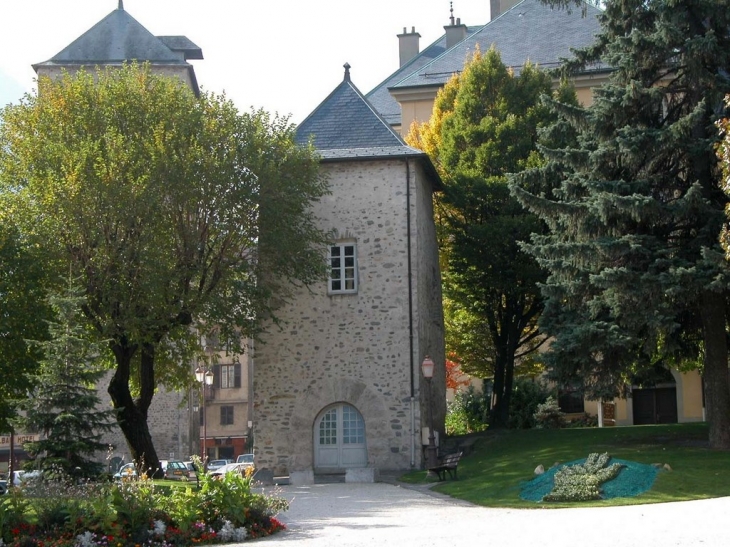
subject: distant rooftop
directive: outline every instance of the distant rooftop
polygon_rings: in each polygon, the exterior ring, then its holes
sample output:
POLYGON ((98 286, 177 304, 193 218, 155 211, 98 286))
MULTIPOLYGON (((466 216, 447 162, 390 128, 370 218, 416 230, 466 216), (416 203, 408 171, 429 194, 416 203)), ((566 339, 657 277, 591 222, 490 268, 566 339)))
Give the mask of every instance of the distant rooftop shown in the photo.
POLYGON ((37 71, 42 67, 94 66, 113 65, 131 61, 148 62, 152 65, 177 66, 189 70, 195 91, 198 87, 193 68, 187 60, 203 58, 202 49, 184 36, 166 36, 156 37, 124 10, 123 1, 119 0, 118 8, 109 14, 49 60, 32 66, 37 71))
POLYGON ((585 4, 585 16, 579 8, 571 10, 552 8, 537 0, 523 0, 485 25, 467 27, 466 38, 447 50, 445 34, 406 64, 393 73, 366 95, 368 99, 382 117, 391 125, 401 125, 401 108, 389 90, 416 90, 420 88, 440 88, 454 75, 461 72, 467 59, 478 49, 485 52, 493 45, 499 50, 503 63, 518 72, 527 60, 546 69, 558 67, 564 59, 572 58, 572 49, 578 49, 591 45, 600 29, 597 17, 602 11, 589 4, 585 4))

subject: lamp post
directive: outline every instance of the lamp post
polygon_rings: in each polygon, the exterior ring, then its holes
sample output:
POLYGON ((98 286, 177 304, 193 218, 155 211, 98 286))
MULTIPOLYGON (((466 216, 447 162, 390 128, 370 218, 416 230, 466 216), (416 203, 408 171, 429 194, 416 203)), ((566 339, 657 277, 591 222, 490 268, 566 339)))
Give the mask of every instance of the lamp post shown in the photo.
POLYGON ((201 384, 201 409, 203 413, 203 427, 204 431, 203 436, 203 443, 201 449, 201 460, 203 464, 204 472, 207 468, 207 460, 206 456, 207 440, 207 412, 205 394, 206 386, 211 386, 213 383, 214 375, 209 369, 207 371, 199 366, 195 372, 196 380, 201 384))
POLYGON ((421 366, 423 375, 427 381, 428 387, 429 430, 428 446, 426 450, 426 465, 428 469, 436 467, 438 463, 437 460, 433 421, 433 410, 432 389, 431 385, 434 369, 434 361, 426 354, 421 366))

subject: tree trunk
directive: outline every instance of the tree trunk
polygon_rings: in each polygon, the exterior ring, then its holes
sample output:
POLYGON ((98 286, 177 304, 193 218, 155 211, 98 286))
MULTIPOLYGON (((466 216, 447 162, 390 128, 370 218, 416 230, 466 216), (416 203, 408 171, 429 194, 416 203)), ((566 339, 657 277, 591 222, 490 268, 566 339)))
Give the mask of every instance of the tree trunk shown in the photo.
POLYGON ((495 357, 494 380, 493 384, 494 406, 490 409, 489 426, 493 428, 503 428, 507 427, 507 414, 504 410, 504 398, 505 376, 504 362, 498 350, 495 357))
POLYGON ((141 357, 140 398, 135 401, 132 397, 129 388, 129 382, 131 370, 131 360, 136 350, 119 344, 113 344, 112 348, 117 364, 117 369, 110 382, 108 389, 114 407, 117 411, 117 420, 126 440, 132 459, 140 469, 151 470, 150 476, 157 477, 161 474, 159 460, 154 447, 147 423, 147 412, 151 402, 151 398, 154 388, 150 389, 150 383, 154 384, 153 364, 154 360, 154 350, 147 346, 143 349, 141 357))
POLYGON ((703 382, 704 380, 706 412, 709 425, 709 442, 711 448, 730 450, 730 388, 728 370, 728 347, 726 331, 725 299, 723 295, 707 291, 702 296, 702 316, 705 353, 703 382))

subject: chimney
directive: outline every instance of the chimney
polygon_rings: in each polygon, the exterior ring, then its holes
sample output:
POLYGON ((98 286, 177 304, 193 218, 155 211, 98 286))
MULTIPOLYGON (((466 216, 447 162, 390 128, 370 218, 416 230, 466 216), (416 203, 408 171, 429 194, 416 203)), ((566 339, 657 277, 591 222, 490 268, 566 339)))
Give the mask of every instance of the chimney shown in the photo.
POLYGON ((444 27, 446 34, 446 49, 450 48, 462 41, 467 37, 467 26, 461 23, 460 18, 457 18, 454 24, 454 17, 450 18, 453 23, 444 27))
POLYGON ((512 8, 522 0, 490 0, 490 21, 496 19, 498 16, 512 8))
POLYGON ((419 54, 420 50, 419 42, 420 34, 415 31, 415 27, 414 26, 409 34, 407 31, 405 26, 402 34, 397 35, 399 42, 399 55, 400 67, 404 66, 409 61, 419 54))
POLYGON ((461 24, 460 18, 455 19, 453 13, 453 2, 450 2, 450 24, 444 27, 446 34, 446 49, 449 49, 466 38, 467 34, 467 26, 461 24))

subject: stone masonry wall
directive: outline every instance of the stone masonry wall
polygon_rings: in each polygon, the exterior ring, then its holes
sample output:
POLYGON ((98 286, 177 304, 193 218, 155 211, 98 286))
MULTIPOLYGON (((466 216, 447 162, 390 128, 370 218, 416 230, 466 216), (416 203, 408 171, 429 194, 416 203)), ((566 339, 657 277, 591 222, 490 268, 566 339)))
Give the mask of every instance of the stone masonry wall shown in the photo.
MULTIPOLYGON (((278 315, 284 322, 281 329, 272 326, 256 347, 254 381, 254 420, 257 466, 271 468, 276 474, 312 470, 314 463, 314 423, 323 410, 335 403, 351 403, 365 419, 368 465, 382 469, 408 469, 414 457, 420 466, 420 408, 411 406, 411 374, 418 369, 419 375, 414 377, 416 393, 420 376, 419 341, 414 339, 414 358, 410 356, 406 195, 407 167, 404 159, 384 161, 368 161, 322 164, 333 192, 319 203, 315 211, 324 229, 336 231, 336 239, 356 240, 359 278, 358 293, 351 295, 328 295, 326 282, 301 290, 293 302, 280 310, 278 315)), ((410 162, 412 222, 434 222, 414 213, 422 204, 415 198, 419 173, 410 162)), ((414 237, 412 252, 415 265, 418 249, 414 237)), ((419 299, 414 297, 414 314, 419 299)), ((418 318, 414 318, 414 328, 418 328, 418 318)))

